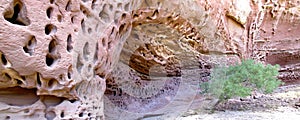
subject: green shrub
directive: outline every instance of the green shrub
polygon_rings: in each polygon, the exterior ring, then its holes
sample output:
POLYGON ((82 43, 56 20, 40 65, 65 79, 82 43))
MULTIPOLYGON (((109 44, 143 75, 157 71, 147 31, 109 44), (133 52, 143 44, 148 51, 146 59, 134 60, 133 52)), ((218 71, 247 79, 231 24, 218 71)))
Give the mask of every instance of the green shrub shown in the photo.
POLYGON ((252 91, 257 90, 264 93, 270 93, 282 83, 281 81, 277 79, 278 74, 279 65, 271 66, 273 65, 264 65, 261 63, 257 63, 253 60, 243 60, 241 63, 233 66, 227 66, 229 67, 223 66, 217 67, 213 69, 211 75, 210 80, 211 81, 200 84, 203 93, 208 93, 218 98, 220 102, 229 99, 233 97, 244 97, 250 95, 252 91))

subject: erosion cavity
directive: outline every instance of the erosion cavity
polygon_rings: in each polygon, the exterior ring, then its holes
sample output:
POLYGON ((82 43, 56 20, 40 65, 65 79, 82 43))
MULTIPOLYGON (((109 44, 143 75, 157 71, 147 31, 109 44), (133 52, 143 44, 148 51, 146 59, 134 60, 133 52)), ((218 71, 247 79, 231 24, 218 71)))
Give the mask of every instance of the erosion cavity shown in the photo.
POLYGON ((46 107, 50 106, 54 106, 61 103, 64 100, 66 100, 66 98, 59 97, 47 95, 37 95, 36 93, 37 89, 30 89, 19 87, 12 87, 8 88, 0 88, 0 103, 4 103, 11 106, 27 106, 31 105, 35 103, 41 98, 42 98, 42 102, 46 105, 46 107))
POLYGON ((26 89, 19 87, 13 87, 11 88, 1 88, 0 91, 0 103, 4 103, 8 105, 17 106, 25 106, 30 105, 35 103, 39 98, 36 94, 36 89, 26 89))
POLYGON ((178 43, 181 36, 177 31, 163 24, 158 24, 154 23, 152 24, 144 24, 136 26, 133 28, 129 36, 124 44, 117 64, 107 81, 107 88, 105 93, 112 103, 123 110, 139 113, 144 113, 156 110, 170 103, 176 94, 181 82, 181 68, 180 57, 176 56, 183 51, 178 43))

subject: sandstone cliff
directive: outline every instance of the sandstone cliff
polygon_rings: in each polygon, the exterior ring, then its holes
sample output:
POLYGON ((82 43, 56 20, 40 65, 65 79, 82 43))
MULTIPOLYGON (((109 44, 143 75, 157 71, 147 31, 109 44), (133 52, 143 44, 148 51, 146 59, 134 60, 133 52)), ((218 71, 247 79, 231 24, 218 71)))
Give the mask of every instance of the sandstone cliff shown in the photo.
POLYGON ((0 119, 98 119, 138 119, 159 117, 164 118, 172 118, 187 110, 195 97, 197 93, 199 81, 208 81, 210 69, 216 65, 225 64, 233 64, 243 59, 251 58, 268 64, 277 64, 281 66, 279 78, 286 82, 299 82, 300 73, 299 40, 300 36, 298 32, 299 26, 299 0, 218 0, 214 1, 204 0, 79 0, 43 0, 39 1, 25 0, 1 0, 0 5, 0 64, 0 119))

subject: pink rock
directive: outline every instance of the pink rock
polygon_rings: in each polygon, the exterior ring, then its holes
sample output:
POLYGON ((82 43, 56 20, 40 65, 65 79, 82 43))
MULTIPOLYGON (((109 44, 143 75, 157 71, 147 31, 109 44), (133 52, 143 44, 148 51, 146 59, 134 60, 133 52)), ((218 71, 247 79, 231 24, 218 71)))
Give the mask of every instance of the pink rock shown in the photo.
POLYGON ((210 68, 220 64, 231 65, 243 59, 250 58, 270 64, 277 64, 281 66, 279 78, 286 82, 292 82, 299 81, 299 58, 298 9, 299 3, 295 1, 279 2, 265 2, 261 0, 252 1, 248 0, 207 1, 203 0, 175 0, 171 2, 166 0, 159 1, 155 0, 149 1, 125 0, 121 2, 96 0, 44 0, 40 1, 22 0, 1 0, 0 5, 0 43, 0 118, 15 119, 104 119, 105 112, 107 119, 127 119, 176 117, 187 109, 197 95, 198 83, 209 79, 210 68))

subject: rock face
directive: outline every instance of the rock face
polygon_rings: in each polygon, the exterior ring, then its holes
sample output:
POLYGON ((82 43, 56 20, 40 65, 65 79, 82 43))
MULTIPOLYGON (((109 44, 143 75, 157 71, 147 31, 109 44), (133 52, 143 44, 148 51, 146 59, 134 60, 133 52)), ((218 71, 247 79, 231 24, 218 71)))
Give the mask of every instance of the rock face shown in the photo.
MULTIPOLYGON (((0 119, 67 119, 71 118, 78 119, 93 118, 100 119, 104 117, 103 110, 103 102, 97 102, 102 100, 105 87, 105 79, 96 74, 96 70, 103 57, 103 47, 98 45, 100 37, 106 36, 97 33, 103 33, 105 23, 100 24, 98 16, 94 15, 89 3, 77 1, 57 0, 29 1, 31 0, 9 0, 7 1, 1 1, 0 34, 0 46, 1 64, 0 69, 1 73, 0 80, 0 91, 1 100, 0 119), (99 23, 98 27, 90 23, 99 23)), ((98 10, 101 6, 93 6, 98 10)))
POLYGON ((225 64, 233 64, 245 58, 252 58, 267 63, 281 65, 279 78, 287 82, 299 82, 299 36, 297 32, 299 25, 299 0, 290 1, 230 0, 225 1, 185 0, 176 0, 172 1, 162 0, 103 0, 44 0, 40 1, 22 0, 8 0, 0 2, 0 57, 0 69, 1 73, 0 80, 0 118, 7 119, 95 119, 123 119, 172 118, 187 110, 197 94, 199 81, 208 81, 210 69, 216 65, 225 64))
POLYGON ((286 82, 299 82, 299 69, 299 50, 300 46, 299 41, 300 35, 298 34, 299 24, 299 9, 300 1, 294 0, 292 1, 280 1, 274 2, 268 1, 260 4, 264 4, 263 9, 258 11, 257 20, 259 24, 259 28, 256 28, 256 33, 253 37, 253 56, 267 63, 274 64, 278 64, 281 66, 279 78, 286 82))

